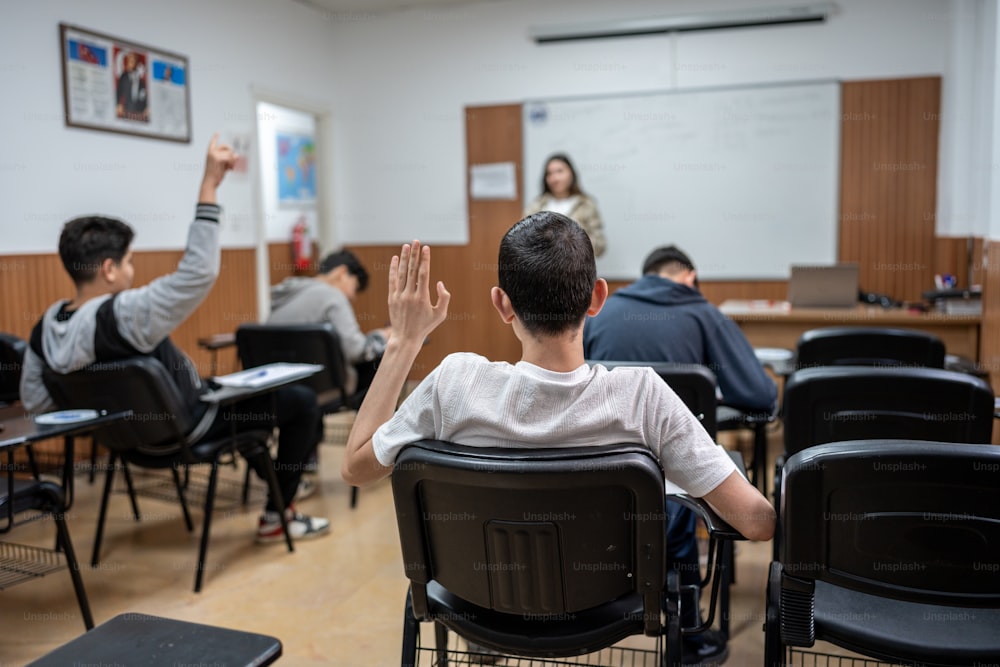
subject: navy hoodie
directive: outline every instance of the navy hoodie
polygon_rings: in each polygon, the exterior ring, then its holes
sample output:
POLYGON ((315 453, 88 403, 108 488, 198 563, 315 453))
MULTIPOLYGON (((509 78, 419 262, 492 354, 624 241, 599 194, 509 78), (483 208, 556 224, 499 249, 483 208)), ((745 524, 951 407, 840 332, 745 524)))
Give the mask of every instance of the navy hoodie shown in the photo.
POLYGON ((750 411, 773 411, 777 396, 776 386, 755 357, 753 349, 737 325, 706 300, 697 290, 656 275, 646 275, 636 282, 612 294, 599 314, 587 320, 584 331, 585 357, 590 360, 693 363, 706 366, 715 373, 724 404, 750 411))

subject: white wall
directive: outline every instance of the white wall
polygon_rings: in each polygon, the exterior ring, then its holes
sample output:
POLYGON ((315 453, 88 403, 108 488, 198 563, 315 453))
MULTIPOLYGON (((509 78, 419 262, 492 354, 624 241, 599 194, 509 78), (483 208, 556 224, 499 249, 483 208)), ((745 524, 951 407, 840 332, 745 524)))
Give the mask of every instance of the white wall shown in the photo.
MULTIPOLYGON (((0 253, 54 252, 63 222, 74 215, 97 212, 123 217, 137 229, 136 249, 182 247, 193 212, 207 145, 213 131, 219 131, 223 139, 234 134, 252 135, 254 124, 251 85, 285 92, 330 108, 337 94, 332 68, 334 35, 325 19, 299 3, 268 0, 175 0, 165 3, 112 0, 36 0, 0 3, 0 40, 7 53, 0 67, 0 90, 4 91, 0 114, 3 142, 0 152, 0 201, 4 202, 0 225, 0 253), (190 66, 192 143, 182 144, 64 126, 58 23, 63 22, 188 56, 190 66)), ((251 176, 230 174, 219 195, 224 208, 223 243, 227 246, 254 246, 258 237, 251 176)))
MULTIPOLYGON (((968 204, 987 197, 997 174, 1000 133, 991 132, 989 143, 966 128, 979 99, 972 96, 996 76, 996 0, 838 0, 839 14, 823 24, 536 45, 526 37, 530 25, 793 3, 789 0, 619 0, 510 0, 467 7, 379 16, 363 12, 323 13, 289 0, 176 0, 170 3, 143 2, 141 13, 133 0, 36 0, 0 3, 0 36, 7 50, 0 74, 5 103, 0 108, 4 142, 0 157, 0 253, 53 251, 62 222, 77 213, 100 212, 126 217, 138 228, 137 248, 181 247, 191 213, 204 152, 211 132, 251 134, 254 127, 251 85, 310 102, 311 110, 330 108, 333 131, 320 147, 334 158, 320 185, 332 194, 333 227, 319 233, 340 243, 393 243, 417 237, 436 243, 466 242, 464 107, 537 98, 827 78, 852 79, 944 75, 942 140, 967 134, 942 154, 938 223, 940 233, 1000 235, 1000 222, 989 224, 999 207, 968 204), (191 65, 193 142, 188 145, 64 127, 57 23, 62 21, 183 54, 191 65), (989 51, 988 71, 969 77, 970 64, 989 51), (965 174, 977 165, 982 176, 977 196, 965 174), (985 41, 986 49, 968 51, 970 33, 985 41), (956 9, 967 2, 983 6, 975 11, 956 9)), ((257 237, 252 177, 231 178, 220 193, 227 211, 223 235, 226 246, 253 246, 257 237)), ((982 123, 991 128, 996 122, 992 82, 982 123)))
MULTIPOLYGON (((333 113, 335 132, 334 217, 344 243, 387 243, 418 237, 434 243, 461 243, 466 240, 463 108, 468 105, 519 102, 526 99, 814 79, 860 79, 944 74, 954 18, 948 2, 941 0, 838 0, 839 13, 826 23, 682 34, 678 36, 650 36, 537 45, 528 39, 528 26, 583 20, 641 17, 744 6, 771 6, 779 3, 753 0, 676 1, 628 0, 612 3, 601 0, 513 0, 440 11, 410 11, 384 17, 356 15, 332 22, 340 95, 333 113)), ((541 175, 542 165, 524 165, 541 175)))

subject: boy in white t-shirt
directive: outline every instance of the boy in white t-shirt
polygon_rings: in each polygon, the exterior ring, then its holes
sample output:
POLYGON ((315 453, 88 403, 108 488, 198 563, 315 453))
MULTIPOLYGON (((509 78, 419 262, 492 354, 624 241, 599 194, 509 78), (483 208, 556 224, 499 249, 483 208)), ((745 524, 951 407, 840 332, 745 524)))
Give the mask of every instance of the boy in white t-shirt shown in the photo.
POLYGON ((658 457, 667 479, 694 497, 702 497, 727 521, 750 540, 767 540, 773 536, 775 516, 772 506, 737 470, 726 452, 714 443, 691 412, 651 368, 588 366, 584 360, 582 331, 586 317, 599 312, 609 294, 605 280, 597 279, 592 245, 585 231, 571 219, 552 211, 532 214, 513 226, 500 243, 497 286, 491 289, 491 300, 504 323, 510 325, 523 346, 521 360, 513 365, 468 353, 451 354, 425 378, 396 412, 394 402, 427 335, 446 318, 450 295, 441 281, 437 282, 437 305, 430 303, 430 248, 415 241, 391 259, 389 274, 389 304, 391 333, 384 355, 349 437, 341 473, 348 483, 359 486, 387 477, 402 446, 421 439, 438 439, 473 446, 542 447, 634 443, 648 446, 658 457))

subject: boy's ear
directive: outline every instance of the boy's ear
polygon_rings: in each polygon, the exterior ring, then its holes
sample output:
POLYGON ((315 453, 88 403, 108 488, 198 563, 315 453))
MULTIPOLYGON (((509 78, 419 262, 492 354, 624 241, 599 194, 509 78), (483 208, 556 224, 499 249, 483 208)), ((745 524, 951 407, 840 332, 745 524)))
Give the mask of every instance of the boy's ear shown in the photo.
POLYGON ((95 277, 109 283, 113 282, 120 267, 112 258, 105 258, 101 263, 99 267, 98 273, 95 277))
POLYGON ((591 304, 587 311, 587 316, 595 316, 602 308, 607 299, 609 289, 605 279, 600 278, 596 280, 592 293, 591 304))
POLYGON ((503 322, 507 324, 511 324, 515 317, 514 310, 507 294, 497 286, 491 287, 491 300, 494 307, 500 316, 503 322))

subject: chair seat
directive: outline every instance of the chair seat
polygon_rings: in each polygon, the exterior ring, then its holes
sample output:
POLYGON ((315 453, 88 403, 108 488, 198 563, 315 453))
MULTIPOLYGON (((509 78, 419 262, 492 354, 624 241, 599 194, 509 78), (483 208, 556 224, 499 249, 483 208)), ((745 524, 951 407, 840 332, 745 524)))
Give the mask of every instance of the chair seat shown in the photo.
POLYGON ((243 451, 245 447, 256 446, 260 443, 268 441, 269 433, 262 431, 242 431, 233 435, 227 434, 223 438, 200 441, 190 446, 191 461, 184 461, 177 452, 162 456, 158 456, 135 450, 125 452, 121 455, 128 463, 152 469, 164 469, 186 463, 210 463, 217 459, 219 455, 227 450, 243 451))
POLYGON ((815 585, 815 618, 817 638, 881 659, 904 660, 936 665, 983 665, 1000 655, 1000 610, 921 604, 878 597, 817 581, 815 585), (866 647, 874 646, 884 647, 884 653, 876 654, 866 647))
POLYGON ((547 616, 540 615, 508 614, 487 609, 468 602, 450 593, 435 581, 427 585, 428 609, 431 618, 467 639, 489 647, 501 649, 505 646, 519 646, 518 655, 533 657, 563 657, 581 655, 599 650, 633 635, 643 635, 644 617, 642 596, 633 593, 591 610, 547 616))

